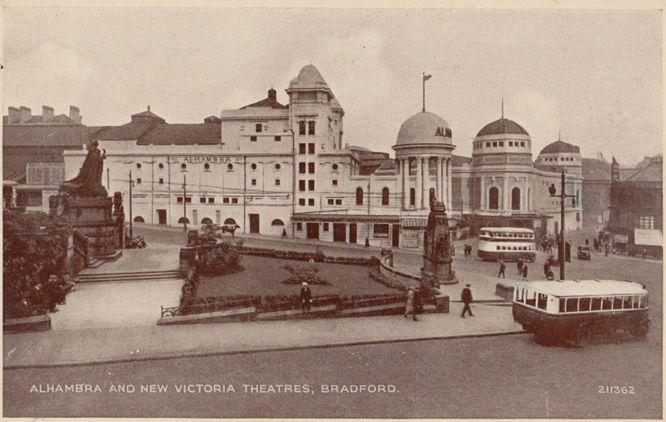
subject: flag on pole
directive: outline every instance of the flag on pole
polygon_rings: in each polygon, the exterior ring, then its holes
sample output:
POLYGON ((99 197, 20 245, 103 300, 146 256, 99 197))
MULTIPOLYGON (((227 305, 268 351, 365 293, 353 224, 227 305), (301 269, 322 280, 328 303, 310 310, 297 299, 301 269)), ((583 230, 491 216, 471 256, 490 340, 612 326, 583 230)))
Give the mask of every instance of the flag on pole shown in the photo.
POLYGON ((425 74, 424 72, 423 76, 423 80, 424 82, 428 80, 433 76, 429 74, 425 74))

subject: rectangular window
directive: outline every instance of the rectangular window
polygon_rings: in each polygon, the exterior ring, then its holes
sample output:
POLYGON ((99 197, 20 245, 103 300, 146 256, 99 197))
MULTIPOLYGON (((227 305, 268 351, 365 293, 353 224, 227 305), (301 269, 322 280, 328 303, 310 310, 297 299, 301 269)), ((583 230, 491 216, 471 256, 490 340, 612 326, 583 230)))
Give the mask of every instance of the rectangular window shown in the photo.
POLYGON ((332 181, 332 185, 334 186, 338 186, 338 181, 337 179, 333 179, 332 181))
POLYGON ((313 143, 308 143, 308 154, 315 154, 315 144, 313 143))
POLYGON ((231 203, 234 204, 238 204, 238 198, 234 197, 235 198, 231 198, 231 203))
POLYGON ((275 186, 280 186, 280 179, 275 179, 275 186))
POLYGON ((327 204, 330 205, 334 205, 334 199, 330 198, 327 200, 327 204))
POLYGON ((255 126, 255 132, 260 133, 262 132, 263 128, 262 124, 260 123, 256 123, 255 126))
POLYGON ((547 304, 547 299, 549 297, 545 294, 539 293, 538 296, 538 301, 537 306, 539 309, 546 310, 547 304))
POLYGON ((302 231, 302 223, 298 222, 296 224, 296 230, 298 231, 302 231))
POLYGON ((216 210, 216 224, 220 225, 221 223, 221 212, 220 210, 216 210))
POLYGON ((197 210, 192 210, 192 216, 193 224, 198 224, 198 214, 197 210))
POLYGON ((486 142, 486 145, 484 146, 489 147, 491 146, 491 143, 490 142, 486 142))
POLYGON ((622 309, 622 297, 614 297, 613 300, 613 309, 622 309))
POLYGON ((591 299, 591 310, 593 311, 597 311, 601 309, 601 298, 597 297, 591 299))
POLYGON ((309 206, 313 206, 315 205, 314 200, 313 198, 309 198, 308 200, 308 204, 309 206))
POLYGON ((299 135, 305 135, 306 133, 306 125, 305 121, 300 121, 298 122, 299 126, 299 135))
POLYGON ((251 179, 251 185, 255 186, 256 184, 256 179, 251 179))
POLYGON ((225 197, 224 199, 223 197, 223 202, 224 204, 228 204, 229 202, 229 198, 225 197))
POLYGON ((591 299, 588 297, 584 297, 579 299, 579 306, 578 310, 581 311, 589 311, 590 309, 591 299))
POLYGON ((633 309, 638 309, 639 307, 639 302, 640 296, 634 296, 633 299, 633 309))
POLYGON ((612 308, 612 298, 610 297, 603 297, 602 300, 602 310, 611 310, 612 308))
POLYGON ((310 174, 314 174, 315 172, 315 163, 311 163, 313 162, 309 163, 308 164, 308 173, 310 174))
POLYGON ((315 189, 315 181, 313 180, 308 180, 308 190, 310 191, 314 191, 315 189))
POLYGON ((336 205, 342 205, 342 199, 336 199, 335 202, 336 205))
POLYGON ((201 203, 205 204, 206 202, 206 198, 204 197, 200 197, 200 203, 201 203))
POLYGON ((299 180, 299 191, 303 191, 307 190, 305 188, 306 184, 305 186, 305 180, 299 180))
POLYGON ((308 134, 311 135, 315 135, 315 121, 309 121, 308 124, 308 134))
POLYGON ((306 154, 306 144, 304 143, 299 143, 299 154, 306 154))
POLYGON ((300 198, 299 201, 299 205, 301 206, 305 206, 306 202, 304 198, 300 198))
POLYGON ((513 145, 513 141, 509 141, 509 147, 512 147, 513 145))
POLYGON ((521 141, 520 144, 521 147, 525 147, 525 142, 523 141, 521 141))
POLYGON ((136 183, 136 184, 140 184, 142 183, 142 179, 141 178, 137 178, 136 183))
POLYGON ((492 146, 495 147, 497 147, 497 142, 492 142, 492 146))
POLYGON ((623 298, 623 309, 632 309, 633 307, 633 297, 631 296, 626 296, 624 297, 623 298))
POLYGON ((281 142, 281 136, 274 136, 274 141, 277 142, 281 142))
POLYGON ((192 202, 192 198, 190 197, 186 197, 185 200, 186 203, 190 203, 192 202))
POLYGON ((654 229, 655 220, 654 216, 650 216, 642 215, 639 218, 639 227, 643 229, 654 229))
POLYGON ((387 224, 374 224, 373 227, 373 233, 375 238, 388 238, 389 234, 389 225, 387 224))
POLYGON ((164 179, 162 178, 160 178, 158 183, 160 184, 164 184, 164 179))
POLYGON ((566 303, 566 312, 577 312, 578 308, 578 298, 567 298, 566 303))
POLYGON ((257 140, 257 136, 256 136, 252 135, 254 136, 250 136, 250 141, 252 142, 256 142, 257 140))
POLYGON ((329 223, 323 223, 323 231, 329 231, 329 223))
POLYGON ((531 306, 535 306, 536 304, 536 292, 528 292, 526 299, 526 304, 531 306), (531 293, 531 298, 529 297, 529 293, 531 293))
POLYGON ((499 146, 502 147, 504 146, 504 142, 499 142, 499 146))
POLYGON ((215 202, 215 199, 213 197, 209 197, 208 199, 208 203, 211 204, 215 202))
POLYGON ((299 162, 299 173, 301 174, 305 174, 306 172, 306 163, 304 162, 299 162))
POLYGON ((183 197, 179 197, 181 196, 177 197, 177 203, 182 203, 183 201, 183 197))

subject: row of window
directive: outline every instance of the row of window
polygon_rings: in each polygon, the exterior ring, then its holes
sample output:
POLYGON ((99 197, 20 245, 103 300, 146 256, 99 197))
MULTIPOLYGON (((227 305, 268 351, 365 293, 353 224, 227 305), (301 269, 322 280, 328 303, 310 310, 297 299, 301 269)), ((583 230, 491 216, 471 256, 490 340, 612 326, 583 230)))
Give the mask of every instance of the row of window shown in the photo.
MULTIPOLYGON (((253 142, 257 142, 258 137, 255 135, 251 135, 250 137, 250 141, 253 142)), ((281 136, 276 136, 278 135, 274 136, 274 141, 277 142, 281 142, 281 136)))
POLYGON ((298 122, 299 128, 299 135, 306 135, 306 126, 307 128, 307 135, 315 135, 315 128, 316 122, 314 121, 300 121, 298 122))
MULTIPOLYGON (((227 204, 231 203, 234 204, 238 204, 238 197, 225 197, 221 199, 223 204, 227 204)), ((215 203, 215 198, 211 197, 200 197, 200 204, 205 204, 206 203, 211 204, 215 203)), ((176 203, 183 203, 183 197, 179 195, 176 199, 176 203)), ((185 199, 185 203, 192 203, 192 197, 188 196, 185 199)))
MULTIPOLYGON (((488 141, 486 142, 485 143, 485 147, 489 148, 490 147, 504 147, 504 141, 488 141)), ((511 147, 525 147, 525 141, 508 141, 508 146, 511 147)), ((474 144, 474 149, 479 149, 483 148, 483 142, 478 142, 474 144)))
MULTIPOLYGON (((584 312, 589 312, 607 310, 617 310, 640 309, 648 308, 648 297, 643 295, 633 295, 631 296, 614 296, 592 297, 559 298, 559 306, 558 311, 561 313, 584 312)), ((516 301, 531 306, 535 306, 540 309, 546 310, 548 298, 547 294, 533 292, 531 299, 525 289, 519 289, 517 293, 516 301)))
POLYGON ((480 236, 486 236, 500 238, 510 238, 529 239, 533 239, 534 235, 531 233, 507 232, 502 232, 486 231, 482 230, 480 233, 480 236))
MULTIPOLYGON (((309 206, 313 206, 315 205, 315 201, 314 198, 311 198, 307 199, 307 205, 309 206)), ((305 206, 306 204, 306 199, 304 198, 299 198, 299 205, 301 206, 305 206)))
POLYGON ((307 187, 309 191, 314 191, 315 189, 315 180, 299 180, 299 191, 305 191, 306 189, 306 181, 307 183, 307 187))
MULTIPOLYGON (((389 238, 389 224, 381 223, 373 224, 373 236, 376 238, 389 238)), ((322 231, 328 232, 330 228, 330 223, 322 223, 322 231)), ((297 221, 296 226, 296 231, 303 231, 303 223, 297 221)))
MULTIPOLYGON (((546 157, 548 158, 544 158, 543 161, 553 162, 557 162, 558 160, 557 157, 546 157)), ((560 157, 560 159, 559 161, 570 161, 572 162, 576 160, 572 157, 560 157)))
POLYGON ((299 154, 315 154, 315 143, 299 143, 299 154))
POLYGON ((499 251, 534 251, 536 247, 532 246, 501 246, 499 245, 495 248, 499 251))

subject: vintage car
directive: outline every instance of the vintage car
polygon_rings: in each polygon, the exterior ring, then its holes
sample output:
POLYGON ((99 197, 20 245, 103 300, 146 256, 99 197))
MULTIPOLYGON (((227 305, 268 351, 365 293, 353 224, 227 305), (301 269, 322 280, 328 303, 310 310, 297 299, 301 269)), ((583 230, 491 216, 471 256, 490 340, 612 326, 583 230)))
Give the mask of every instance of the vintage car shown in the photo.
POLYGON ((584 347, 592 335, 602 333, 607 334, 620 330, 628 332, 638 339, 645 339, 649 330, 648 305, 648 292, 644 286, 635 282, 608 280, 568 280, 564 281, 536 281, 519 285, 514 290, 513 305, 513 318, 528 332, 532 333, 536 342, 542 344, 566 343, 584 347))
POLYGON ((591 251, 589 247, 587 246, 579 246, 577 249, 577 258, 581 260, 591 260, 591 251))

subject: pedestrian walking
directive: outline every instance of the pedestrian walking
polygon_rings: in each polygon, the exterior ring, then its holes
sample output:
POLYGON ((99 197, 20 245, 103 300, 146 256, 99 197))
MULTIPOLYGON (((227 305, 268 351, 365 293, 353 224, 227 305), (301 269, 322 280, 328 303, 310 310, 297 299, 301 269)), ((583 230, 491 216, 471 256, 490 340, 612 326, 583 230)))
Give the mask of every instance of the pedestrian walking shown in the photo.
POLYGON ((643 248, 642 251, 642 261, 646 261, 647 252, 646 248, 643 248))
POLYGON ((506 269, 506 265, 503 260, 500 260, 499 263, 500 264, 499 269, 498 278, 506 278, 505 273, 506 269))
POLYGON ((521 275, 522 273, 523 264, 523 260, 520 258, 518 258, 517 261, 517 266, 518 274, 521 275))
POLYGON ((408 290, 404 316, 406 318, 411 314, 414 321, 418 321, 415 311, 415 291, 413 287, 410 287, 408 290))
POLYGON ((523 280, 527 280, 528 274, 528 266, 525 264, 522 268, 522 278, 523 280))
POLYGON ((544 263, 543 269, 544 271, 544 275, 545 275, 547 279, 551 270, 551 265, 549 261, 547 259, 544 263))
POLYGON ((466 284, 466 287, 462 290, 461 299, 464 304, 463 310, 461 316, 463 318, 465 318, 465 314, 469 312, 469 316, 474 316, 471 309, 470 304, 473 300, 472 292, 470 288, 470 284, 466 284))
POLYGON ((312 295, 311 290, 307 282, 303 282, 300 293, 301 308, 304 314, 310 312, 311 306, 311 301, 312 295))
POLYGON ((585 245, 588 246, 589 246, 589 240, 587 237, 585 240, 585 245))

